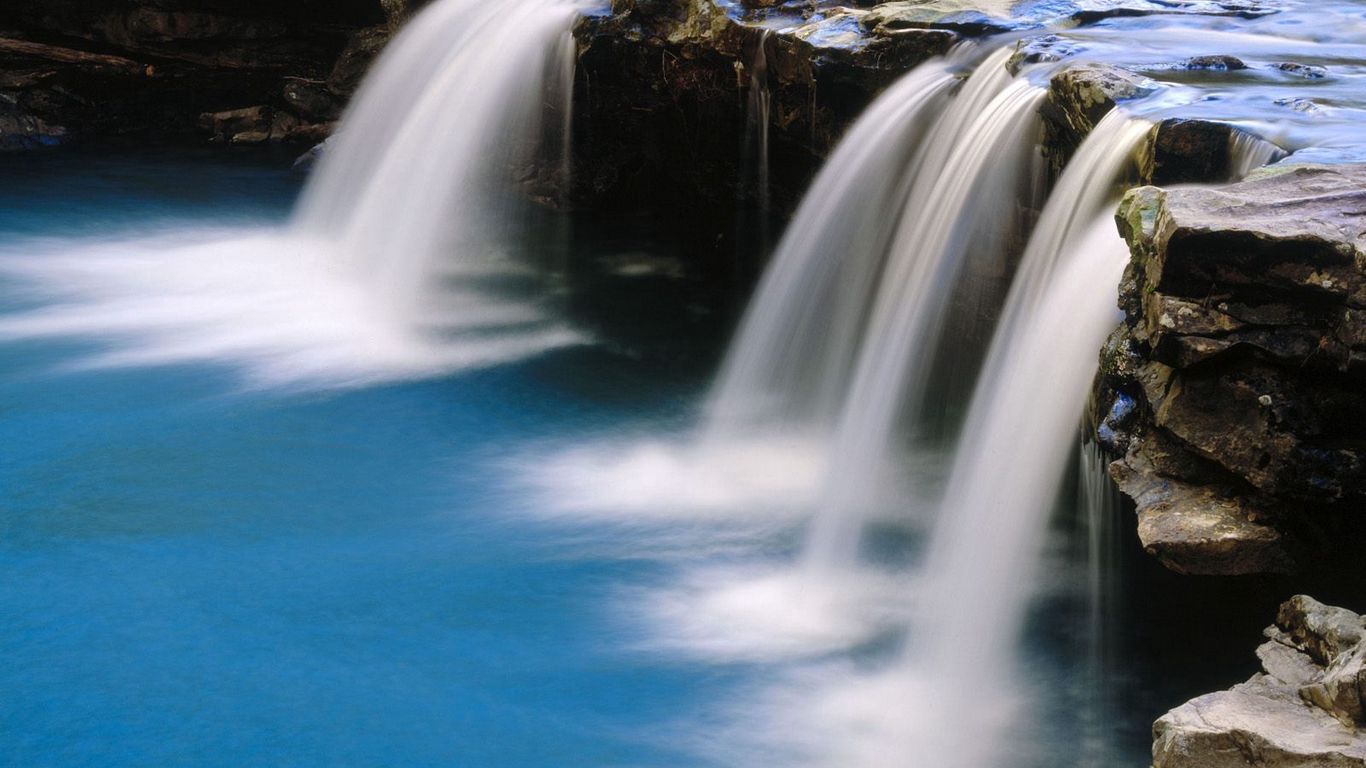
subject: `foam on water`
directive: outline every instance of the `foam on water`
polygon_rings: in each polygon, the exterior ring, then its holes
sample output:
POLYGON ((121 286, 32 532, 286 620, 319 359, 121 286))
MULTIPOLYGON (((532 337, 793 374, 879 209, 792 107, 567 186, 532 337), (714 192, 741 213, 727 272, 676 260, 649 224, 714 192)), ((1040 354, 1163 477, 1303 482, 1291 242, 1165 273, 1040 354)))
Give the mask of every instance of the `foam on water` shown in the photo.
POLYGON ((609 521, 688 520, 803 519, 823 466, 823 446, 817 441, 790 435, 696 446, 684 439, 668 440, 609 441, 566 448, 544 447, 537 456, 519 456, 514 463, 518 478, 543 500, 540 513, 609 521))

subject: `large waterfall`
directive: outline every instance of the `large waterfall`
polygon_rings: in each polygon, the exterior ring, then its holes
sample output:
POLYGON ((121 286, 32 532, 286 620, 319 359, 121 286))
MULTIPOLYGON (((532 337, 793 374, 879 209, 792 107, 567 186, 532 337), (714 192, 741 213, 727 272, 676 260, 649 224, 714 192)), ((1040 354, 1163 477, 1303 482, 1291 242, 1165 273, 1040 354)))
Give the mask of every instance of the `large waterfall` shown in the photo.
POLYGON ((96 338, 103 348, 86 356, 86 365, 119 366, 207 362, 231 365, 252 385, 334 385, 424 375, 505 361, 578 340, 546 305, 548 289, 519 234, 525 223, 515 185, 533 159, 561 163, 568 127, 543 121, 549 102, 567 117, 573 74, 572 1, 522 0, 492 4, 473 0, 439 0, 411 21, 379 59, 328 146, 290 225, 282 228, 181 228, 172 223, 112 240, 49 240, 27 244, 21 254, 4 256, 0 268, 56 302, 0 320, 0 338, 96 338))

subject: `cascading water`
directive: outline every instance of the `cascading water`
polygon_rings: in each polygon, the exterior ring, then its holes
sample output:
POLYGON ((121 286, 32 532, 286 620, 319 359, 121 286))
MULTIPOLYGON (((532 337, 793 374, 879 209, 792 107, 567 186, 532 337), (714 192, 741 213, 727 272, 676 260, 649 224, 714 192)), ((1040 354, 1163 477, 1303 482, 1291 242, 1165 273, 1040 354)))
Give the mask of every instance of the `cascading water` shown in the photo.
MULTIPOLYGON (((960 714, 973 708, 963 699, 989 687, 1005 690, 1012 678, 1013 643, 1021 628, 1048 517, 1076 445, 1076 423, 1098 364, 1096 351, 1118 319, 1114 292, 1095 287, 1117 285, 1129 254, 1108 211, 1120 173, 1130 163, 1149 126, 1115 111, 1102 120, 1072 159, 1045 208, 1017 272, 966 422, 923 568, 922 603, 913 622, 905 663, 930 684, 942 709, 960 714)), ((990 721, 943 728, 929 744, 935 751, 925 765, 991 765, 990 721)))
POLYGON ((337 384, 434 373, 512 359, 578 340, 543 308, 542 288, 531 266, 512 257, 511 229, 519 222, 514 181, 544 144, 543 102, 572 90, 572 42, 569 37, 577 6, 560 0, 516 0, 493 5, 476 0, 440 0, 411 21, 382 56, 360 91, 303 195, 292 223, 286 229, 177 231, 114 241, 49 241, 27 244, 22 255, 5 257, 0 268, 58 302, 0 319, 0 338, 93 337, 110 347, 88 359, 93 366, 220 362, 240 367, 249 381, 261 384, 337 384))
POLYGON ((1229 140, 1229 166, 1230 174, 1234 180, 1245 178, 1251 171, 1287 156, 1286 152, 1275 144, 1253 134, 1240 130, 1233 130, 1229 140))
POLYGON ((512 175, 531 163, 544 134, 542 118, 547 95, 560 97, 560 109, 572 89, 572 44, 569 29, 577 12, 573 2, 530 0, 493 5, 475 0, 444 0, 419 15, 375 65, 343 120, 343 127, 303 195, 293 225, 296 232, 332 242, 364 281, 374 281, 380 297, 406 325, 463 325, 478 316, 488 297, 443 293, 434 273, 437 258, 454 253, 459 267, 474 262, 497 268, 516 216, 512 175), (434 291, 446 306, 432 307, 434 291))
POLYGON ((916 178, 925 155, 917 151, 933 117, 945 104, 953 79, 951 62, 930 62, 905 75, 863 114, 821 169, 795 215, 757 289, 720 374, 708 407, 707 437, 711 443, 760 430, 800 430, 829 424, 837 414, 865 321, 866 305, 874 290, 905 194, 916 178))
POLYGON ((1015 79, 1006 68, 1010 50, 996 51, 981 64, 933 128, 921 148, 922 165, 908 194, 873 303, 863 341, 844 397, 822 504, 810 532, 805 561, 815 568, 851 565, 877 488, 899 451, 894 436, 909 407, 913 414, 923 396, 930 366, 954 289, 969 252, 1001 254, 1015 225, 1010 214, 1027 189, 1036 188, 1043 169, 1037 151, 1039 132, 1037 108, 1045 92, 1023 79, 1015 79))
POLYGON ((1085 535, 1086 601, 1087 630, 1086 637, 1085 691, 1079 716, 1082 740, 1081 765, 1098 767, 1107 764, 1104 758, 1116 699, 1113 682, 1115 673, 1112 649, 1116 634, 1114 618, 1119 603, 1121 557, 1125 536, 1120 525, 1123 503, 1119 492, 1110 479, 1108 472, 1109 460, 1095 440, 1083 440, 1077 451, 1077 521, 1085 535))
POLYGON ((784 764, 822 766, 973 768, 1034 762, 1005 760, 1002 751, 1028 713, 1020 708, 1027 682, 1015 667, 1016 641, 1038 581, 1035 577, 1049 518, 1076 448, 1076 428, 1097 364, 1097 349, 1118 318, 1114 291, 1128 255, 1108 210, 1122 175, 1151 126, 1116 112, 1104 118, 1075 154, 1052 192, 1022 256, 973 395, 944 495, 932 520, 929 547, 895 593, 911 608, 905 619, 908 639, 881 664, 817 665, 775 685, 757 701, 743 705, 766 713, 761 723, 747 723, 737 742, 764 750, 780 745, 796 750, 784 764))

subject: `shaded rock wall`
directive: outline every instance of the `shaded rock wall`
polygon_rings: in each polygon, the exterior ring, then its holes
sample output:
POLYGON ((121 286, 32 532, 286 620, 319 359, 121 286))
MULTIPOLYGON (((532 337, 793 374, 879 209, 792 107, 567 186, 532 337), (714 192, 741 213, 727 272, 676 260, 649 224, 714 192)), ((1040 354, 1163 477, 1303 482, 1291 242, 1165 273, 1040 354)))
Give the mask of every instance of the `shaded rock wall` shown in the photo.
POLYGON ((666 193, 717 206, 733 206, 736 200, 757 195, 744 181, 758 159, 746 153, 747 105, 754 79, 751 70, 762 46, 765 68, 760 81, 771 95, 772 188, 779 210, 793 207, 822 158, 878 92, 898 76, 932 56, 944 53, 960 37, 943 29, 881 32, 864 29, 852 12, 818 15, 774 34, 713 0, 618 0, 610 14, 585 19, 576 32, 581 44, 576 134, 576 186, 570 198, 579 206, 609 206, 666 193))
POLYGON ((10 0, 0 7, 0 148, 20 148, 80 139, 127 135, 155 136, 210 135, 226 140, 315 139, 337 115, 375 53, 390 35, 390 21, 406 9, 376 0, 300 0, 284 3, 261 0, 119 0, 97 4, 78 0, 10 0), (253 115, 233 114, 220 120, 202 115, 257 108, 253 115))

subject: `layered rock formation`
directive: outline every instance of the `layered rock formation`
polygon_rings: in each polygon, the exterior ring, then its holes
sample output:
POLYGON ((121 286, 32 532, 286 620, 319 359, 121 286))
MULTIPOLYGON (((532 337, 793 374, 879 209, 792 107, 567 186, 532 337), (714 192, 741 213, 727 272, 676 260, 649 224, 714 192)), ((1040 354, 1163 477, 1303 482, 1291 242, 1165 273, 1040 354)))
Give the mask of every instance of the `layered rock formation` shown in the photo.
POLYGON ((1103 357, 1107 410, 1099 430, 1100 442, 1122 458, 1111 467, 1113 477, 1138 506, 1140 536, 1146 548, 1175 571, 1200 575, 1290 571, 1304 562, 1308 543, 1318 552, 1331 545, 1335 526, 1361 524, 1355 511, 1366 498, 1366 401, 1361 398, 1366 345, 1366 165, 1271 167, 1246 181, 1221 188, 1183 189, 1138 188, 1126 196, 1117 218, 1134 255, 1120 291, 1126 322, 1110 339, 1103 357))
POLYGON ((1366 723, 1366 619, 1348 610, 1324 605, 1306 596, 1296 596, 1281 606, 1274 624, 1265 631, 1268 641, 1256 650, 1264 670, 1229 690, 1201 696, 1167 713, 1154 724, 1153 768, 1360 768, 1366 765, 1366 738, 1360 730, 1366 723))

